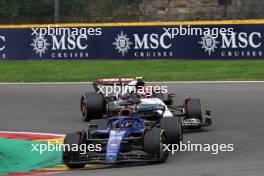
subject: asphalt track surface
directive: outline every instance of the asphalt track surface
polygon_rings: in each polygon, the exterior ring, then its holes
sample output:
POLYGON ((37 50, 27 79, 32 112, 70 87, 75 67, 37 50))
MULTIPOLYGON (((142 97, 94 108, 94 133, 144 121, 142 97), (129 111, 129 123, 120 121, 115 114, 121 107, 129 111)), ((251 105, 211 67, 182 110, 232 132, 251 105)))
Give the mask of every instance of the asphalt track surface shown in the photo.
MULTIPOLYGON (((170 92, 176 92, 177 100, 182 101, 184 97, 199 97, 204 105, 212 110, 213 114, 214 125, 201 131, 189 131, 184 134, 184 140, 194 143, 225 144, 234 144, 235 149, 234 152, 221 152, 217 155, 213 155, 209 152, 180 152, 170 157, 167 162, 163 164, 142 166, 125 166, 114 168, 95 170, 91 170, 73 171, 55 174, 58 175, 79 175, 100 176, 104 175, 111 176, 169 176, 264 176, 264 83, 217 83, 215 84, 168 84, 170 92)), ((63 134, 75 131, 86 127, 86 123, 80 119, 79 106, 80 93, 92 90, 92 86, 88 84, 75 84, 73 85, 0 85, 0 130, 19 131, 46 132, 63 134)))

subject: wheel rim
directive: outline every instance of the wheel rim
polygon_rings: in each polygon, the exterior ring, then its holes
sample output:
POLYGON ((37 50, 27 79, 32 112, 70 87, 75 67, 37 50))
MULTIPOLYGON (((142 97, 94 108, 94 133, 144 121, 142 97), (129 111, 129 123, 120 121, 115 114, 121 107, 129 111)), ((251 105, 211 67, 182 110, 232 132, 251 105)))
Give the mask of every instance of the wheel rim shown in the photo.
POLYGON ((81 111, 83 118, 85 118, 87 114, 87 105, 88 105, 86 100, 83 96, 81 103, 81 111))
POLYGON ((168 151, 164 151, 165 147, 164 148, 164 144, 167 144, 167 140, 165 136, 164 137, 163 132, 162 130, 160 137, 160 148, 159 157, 161 160, 165 159, 165 158, 168 153, 168 151))

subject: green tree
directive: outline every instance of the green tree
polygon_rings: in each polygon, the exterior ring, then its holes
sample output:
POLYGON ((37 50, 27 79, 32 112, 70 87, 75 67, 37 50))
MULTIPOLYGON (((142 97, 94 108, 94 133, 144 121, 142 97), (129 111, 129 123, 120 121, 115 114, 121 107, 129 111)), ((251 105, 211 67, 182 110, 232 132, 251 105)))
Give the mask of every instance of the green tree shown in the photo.
MULTIPOLYGON (((60 0, 60 22, 104 22, 139 21, 139 5, 141 2, 141 0, 60 0)), ((0 0, 0 23, 52 23, 54 19, 54 0, 0 0)))

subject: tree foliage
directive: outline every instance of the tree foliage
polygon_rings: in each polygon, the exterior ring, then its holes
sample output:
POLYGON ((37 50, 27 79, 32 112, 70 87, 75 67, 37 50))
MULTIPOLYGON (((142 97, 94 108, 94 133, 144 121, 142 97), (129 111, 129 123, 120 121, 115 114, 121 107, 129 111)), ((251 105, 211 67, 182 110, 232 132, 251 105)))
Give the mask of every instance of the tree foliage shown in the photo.
MULTIPOLYGON (((59 16, 60 22, 108 22, 131 21, 139 21, 139 5, 142 0, 59 0, 60 4, 59 9, 59 16)), ((0 0, 0 23, 52 23, 54 20, 54 0, 0 0)))

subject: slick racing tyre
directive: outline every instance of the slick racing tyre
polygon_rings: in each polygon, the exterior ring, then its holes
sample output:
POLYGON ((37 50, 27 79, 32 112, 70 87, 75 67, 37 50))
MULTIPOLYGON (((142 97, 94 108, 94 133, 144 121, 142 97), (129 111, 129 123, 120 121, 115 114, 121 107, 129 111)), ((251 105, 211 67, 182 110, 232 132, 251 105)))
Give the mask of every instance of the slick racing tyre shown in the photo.
POLYGON ((162 117, 160 124, 161 128, 165 130, 166 132, 169 144, 179 144, 183 139, 182 126, 181 119, 177 117, 164 117, 163 119, 162 117))
POLYGON ((185 107, 184 105, 186 116, 186 118, 191 118, 202 119, 202 115, 201 104, 200 99, 186 99, 185 102, 185 107))
POLYGON ((160 129, 161 128, 153 128, 145 133, 144 136, 144 142, 143 140, 144 150, 145 152, 153 155, 157 155, 158 157, 157 163, 158 162, 164 162, 167 160, 169 153, 170 152, 163 149, 165 148, 163 144, 168 144, 168 142, 165 131, 160 129))
POLYGON ((64 144, 65 146, 69 146, 69 149, 64 151, 63 152, 63 160, 68 167, 72 169, 77 168, 82 168, 86 165, 84 164, 72 164, 68 163, 69 158, 74 158, 79 156, 80 155, 79 151, 72 151, 71 149, 77 145, 80 146, 81 143, 83 143, 81 137, 81 133, 77 132, 75 133, 73 133, 67 134, 64 140, 64 144))
POLYGON ((98 119, 102 118, 104 111, 104 101, 103 96, 97 93, 93 92, 91 93, 86 93, 83 95, 81 97, 80 107, 82 116, 85 121, 89 121, 93 119, 98 119))

